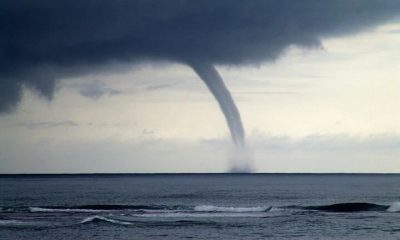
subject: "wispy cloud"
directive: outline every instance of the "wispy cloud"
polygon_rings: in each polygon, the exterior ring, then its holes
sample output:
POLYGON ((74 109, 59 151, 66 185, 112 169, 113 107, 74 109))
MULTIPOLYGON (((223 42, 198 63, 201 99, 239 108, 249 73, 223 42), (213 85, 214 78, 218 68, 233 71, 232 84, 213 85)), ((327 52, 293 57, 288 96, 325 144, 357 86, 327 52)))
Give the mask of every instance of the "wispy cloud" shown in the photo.
POLYGON ((146 87, 145 86, 145 90, 149 91, 153 91, 163 89, 169 88, 173 87, 177 85, 177 83, 171 83, 169 84, 160 84, 150 85, 146 87))
POLYGON ((47 128, 66 127, 75 127, 80 125, 73 121, 44 121, 42 122, 22 122, 14 124, 17 126, 24 127, 31 129, 38 128, 47 128))
POLYGON ((79 92, 82 96, 96 100, 97 99, 105 95, 117 95, 122 93, 121 91, 110 87, 103 82, 101 81, 96 80, 94 81, 80 84, 78 87, 80 88, 79 92))
POLYGON ((261 135, 255 136, 254 135, 250 137, 251 145, 257 149, 277 151, 302 151, 306 152, 309 151, 317 153, 323 151, 327 151, 338 152, 345 151, 361 153, 367 153, 373 151, 390 149, 397 152, 400 152, 399 146, 400 142, 400 135, 386 134, 378 134, 366 136, 355 136, 343 134, 322 134, 320 135, 311 135, 300 138, 294 138, 287 136, 265 136, 261 135))
POLYGON ((385 31, 385 33, 394 34, 400 34, 400 29, 392 29, 394 30, 385 31))
POLYGON ((300 92, 290 91, 238 91, 236 92, 232 92, 235 94, 243 94, 260 95, 298 95, 302 94, 300 92))

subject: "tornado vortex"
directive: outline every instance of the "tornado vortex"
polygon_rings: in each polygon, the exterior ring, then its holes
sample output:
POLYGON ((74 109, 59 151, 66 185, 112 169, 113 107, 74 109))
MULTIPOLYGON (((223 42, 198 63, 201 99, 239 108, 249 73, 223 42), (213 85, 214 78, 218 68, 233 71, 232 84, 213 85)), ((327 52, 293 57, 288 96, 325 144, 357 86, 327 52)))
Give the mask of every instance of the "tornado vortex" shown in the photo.
POLYGON ((204 82, 213 95, 216 99, 224 115, 230 131, 232 139, 236 146, 241 148, 245 146, 245 134, 241 119, 240 114, 231 95, 229 91, 226 87, 221 77, 213 65, 202 62, 191 62, 190 65, 197 74, 204 82))

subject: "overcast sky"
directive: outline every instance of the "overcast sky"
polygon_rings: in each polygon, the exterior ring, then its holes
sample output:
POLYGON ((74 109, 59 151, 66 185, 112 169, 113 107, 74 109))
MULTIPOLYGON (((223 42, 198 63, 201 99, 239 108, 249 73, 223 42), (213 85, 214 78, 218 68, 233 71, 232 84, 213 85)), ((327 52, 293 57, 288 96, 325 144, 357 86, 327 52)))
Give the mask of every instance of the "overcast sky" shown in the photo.
MULTIPOLYGON (((116 62, 73 74, 57 74, 53 92, 47 95, 42 87, 32 87, 29 82, 32 71, 21 77, 22 93, 20 102, 11 110, 0 115, 0 173, 72 173, 95 172, 226 172, 230 167, 229 161, 235 153, 228 127, 216 101, 196 74, 184 61, 161 57, 132 62, 116 62)), ((252 62, 247 64, 247 55, 205 55, 204 60, 214 64, 228 87, 240 111, 247 137, 247 143, 256 172, 400 172, 400 80, 400 20, 393 19, 349 33, 336 35, 324 34, 318 36, 318 43, 288 43, 276 54, 267 49, 268 56, 266 61, 258 61, 259 56, 251 56, 252 62)), ((39 75, 35 74, 32 79, 40 78, 43 74, 42 69, 39 75)), ((16 73, 10 73, 2 78, 7 79, 16 73)))

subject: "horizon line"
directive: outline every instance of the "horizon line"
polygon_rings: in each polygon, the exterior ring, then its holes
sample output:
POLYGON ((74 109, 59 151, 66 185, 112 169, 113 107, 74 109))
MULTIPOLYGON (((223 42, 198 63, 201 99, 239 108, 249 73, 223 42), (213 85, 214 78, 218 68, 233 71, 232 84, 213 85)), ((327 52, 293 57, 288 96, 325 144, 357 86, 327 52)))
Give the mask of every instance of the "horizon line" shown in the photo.
POLYGON ((253 173, 249 172, 147 172, 149 173, 141 172, 92 172, 86 173, 0 173, 0 177, 3 176, 30 176, 28 175, 37 176, 43 176, 48 175, 52 176, 61 175, 400 175, 400 172, 396 173, 397 172, 391 172, 387 173, 381 172, 257 172, 253 173))

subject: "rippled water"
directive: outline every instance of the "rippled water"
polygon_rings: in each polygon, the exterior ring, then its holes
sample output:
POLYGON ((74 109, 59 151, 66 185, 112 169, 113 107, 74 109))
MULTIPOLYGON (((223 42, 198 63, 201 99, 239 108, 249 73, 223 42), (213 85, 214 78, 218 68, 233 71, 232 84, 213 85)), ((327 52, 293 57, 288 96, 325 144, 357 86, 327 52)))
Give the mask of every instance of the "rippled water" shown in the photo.
POLYGON ((0 176, 0 239, 189 239, 357 239, 400 239, 400 175, 333 175, 259 174, 172 174, 168 175, 108 175, 0 176))

